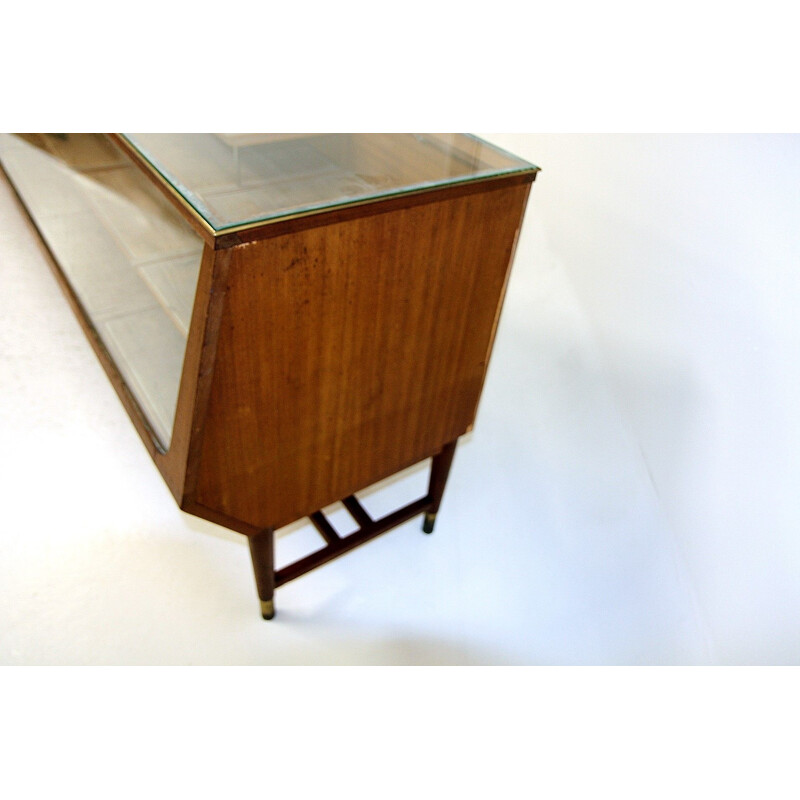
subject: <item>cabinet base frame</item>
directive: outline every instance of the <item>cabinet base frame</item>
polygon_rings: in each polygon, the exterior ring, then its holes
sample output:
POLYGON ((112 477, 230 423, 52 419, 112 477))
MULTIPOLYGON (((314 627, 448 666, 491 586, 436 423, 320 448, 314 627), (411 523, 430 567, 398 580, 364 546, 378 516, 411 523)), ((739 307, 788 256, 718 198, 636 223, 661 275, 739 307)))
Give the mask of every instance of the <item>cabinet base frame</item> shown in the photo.
POLYGON ((348 496, 341 501, 359 527, 357 531, 343 537, 339 535, 321 511, 313 512, 308 518, 326 543, 325 547, 279 570, 274 569, 274 528, 267 528, 248 537, 251 556, 263 619, 272 619, 275 613, 274 600, 275 589, 342 555, 424 512, 423 532, 432 533, 434 522, 441 502, 455 451, 457 439, 446 445, 432 460, 428 493, 423 497, 378 520, 373 520, 354 495, 348 496))

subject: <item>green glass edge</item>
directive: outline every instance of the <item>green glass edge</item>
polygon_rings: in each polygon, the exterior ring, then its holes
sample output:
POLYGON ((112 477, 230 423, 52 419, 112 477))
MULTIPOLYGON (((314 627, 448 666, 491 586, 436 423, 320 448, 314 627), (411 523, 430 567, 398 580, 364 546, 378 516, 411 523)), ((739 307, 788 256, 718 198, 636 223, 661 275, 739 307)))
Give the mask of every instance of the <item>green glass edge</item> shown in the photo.
POLYGON ((270 214, 266 214, 235 222, 221 224, 192 191, 165 169, 147 152, 126 134, 122 132, 120 135, 152 168, 165 182, 175 190, 204 222, 216 233, 224 233, 230 230, 256 226, 260 224, 291 217, 301 216, 347 206, 366 203, 438 188, 463 184, 511 174, 541 171, 539 167, 518 157, 510 152, 472 134, 461 134, 509 158, 519 162, 517 166, 485 170, 468 176, 445 180, 433 180, 410 185, 395 189, 341 199, 333 202, 325 201, 270 214))

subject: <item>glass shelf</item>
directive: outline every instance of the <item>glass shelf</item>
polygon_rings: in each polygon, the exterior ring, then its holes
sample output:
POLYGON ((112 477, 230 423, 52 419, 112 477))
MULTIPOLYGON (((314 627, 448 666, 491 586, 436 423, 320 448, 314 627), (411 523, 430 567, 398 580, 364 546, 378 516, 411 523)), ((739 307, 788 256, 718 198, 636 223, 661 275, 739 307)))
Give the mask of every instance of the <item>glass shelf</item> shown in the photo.
POLYGON ((203 244, 180 215, 121 150, 102 134, 0 134, 0 160, 53 256, 164 449, 170 446, 178 393, 203 244))
POLYGON ((518 172, 534 172, 539 168, 467 134, 351 133, 317 134, 306 133, 256 134, 138 134, 122 134, 128 143, 216 233, 361 202, 518 172))

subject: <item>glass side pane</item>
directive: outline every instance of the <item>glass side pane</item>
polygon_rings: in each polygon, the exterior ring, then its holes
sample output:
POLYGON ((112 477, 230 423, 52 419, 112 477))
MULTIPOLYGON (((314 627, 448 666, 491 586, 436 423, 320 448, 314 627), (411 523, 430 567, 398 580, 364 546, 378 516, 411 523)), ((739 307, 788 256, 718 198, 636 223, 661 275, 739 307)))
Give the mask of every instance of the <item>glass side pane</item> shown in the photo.
POLYGON ((170 445, 187 337, 202 253, 202 241, 142 173, 110 140, 99 134, 0 134, 0 160, 91 322, 164 448, 170 445))
POLYGON ((312 134, 138 134, 124 134, 125 138, 215 231, 311 211, 408 192, 520 171, 531 171, 537 168, 477 138, 463 134, 372 134, 358 133, 312 134))

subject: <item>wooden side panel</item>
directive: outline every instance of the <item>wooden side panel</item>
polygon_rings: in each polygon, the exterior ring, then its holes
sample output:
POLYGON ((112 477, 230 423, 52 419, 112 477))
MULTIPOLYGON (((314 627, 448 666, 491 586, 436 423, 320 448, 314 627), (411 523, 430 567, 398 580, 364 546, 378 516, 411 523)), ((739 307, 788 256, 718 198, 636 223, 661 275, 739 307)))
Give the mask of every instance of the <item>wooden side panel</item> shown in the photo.
POLYGON ((193 480, 192 466, 197 462, 198 434, 207 405, 213 371, 219 325, 223 306, 229 256, 205 246, 199 274, 181 379, 171 446, 165 454, 157 453, 154 459, 177 502, 182 506, 187 491, 193 480))
POLYGON ((497 315, 529 185, 520 185, 331 224, 232 248, 216 357, 190 502, 257 528, 281 527, 435 453, 470 427, 476 412, 497 315))

